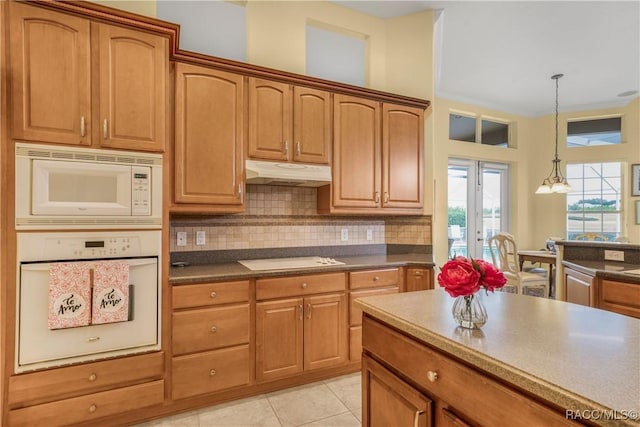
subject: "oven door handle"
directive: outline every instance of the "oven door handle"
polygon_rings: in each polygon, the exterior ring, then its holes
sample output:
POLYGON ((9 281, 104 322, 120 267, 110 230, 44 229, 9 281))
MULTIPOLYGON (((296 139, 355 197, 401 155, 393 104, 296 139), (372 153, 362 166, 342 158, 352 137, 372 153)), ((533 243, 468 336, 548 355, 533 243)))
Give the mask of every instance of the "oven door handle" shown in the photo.
MULTIPOLYGON (((39 263, 21 264, 21 271, 49 271, 51 262, 46 262, 44 263, 39 263)), ((157 263, 157 258, 144 258, 142 259, 130 259, 126 260, 130 267, 143 266, 157 263)), ((88 260, 84 261, 70 261, 73 263, 83 262, 92 263, 94 260, 88 260)), ((58 261, 61 262, 66 262, 64 261, 58 261)))

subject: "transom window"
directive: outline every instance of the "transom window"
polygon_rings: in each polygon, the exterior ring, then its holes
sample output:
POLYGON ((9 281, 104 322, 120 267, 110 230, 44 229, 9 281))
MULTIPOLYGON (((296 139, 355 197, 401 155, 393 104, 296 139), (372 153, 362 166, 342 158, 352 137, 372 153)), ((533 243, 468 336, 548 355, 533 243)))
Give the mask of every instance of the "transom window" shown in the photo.
POLYGON ((611 241, 620 236, 622 220, 621 215, 621 163, 615 161, 609 163, 584 163, 567 165, 567 180, 574 190, 567 194, 567 239, 571 240, 584 233, 599 233, 611 241))
POLYGON ((455 113, 451 113, 449 117, 449 139, 454 140, 475 143, 500 147, 509 147, 509 124, 507 123, 480 117, 481 118, 455 113))
POLYGON ((621 144, 621 131, 622 117, 612 117, 608 118, 567 121, 567 147, 580 147, 621 144))

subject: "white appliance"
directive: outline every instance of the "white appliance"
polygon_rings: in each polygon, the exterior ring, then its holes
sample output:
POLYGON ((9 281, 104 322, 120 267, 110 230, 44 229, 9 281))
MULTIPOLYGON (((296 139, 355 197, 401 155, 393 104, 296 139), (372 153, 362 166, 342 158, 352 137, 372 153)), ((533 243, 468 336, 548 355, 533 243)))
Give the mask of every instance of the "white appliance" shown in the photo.
POLYGON ((308 187, 318 187, 330 184, 332 179, 331 167, 323 165, 316 165, 296 163, 284 163, 264 161, 246 160, 245 164, 246 184, 281 185, 308 187))
POLYGON ((161 280, 161 230, 144 231, 19 233, 17 242, 18 266, 16 301, 16 347, 15 372, 21 372, 161 349, 161 280), (85 262, 90 266, 97 260, 122 260, 129 265, 129 321, 109 323, 61 329, 49 329, 47 324, 49 309, 49 270, 52 263, 60 261, 76 263, 85 262))
POLYGON ((162 216, 162 155, 155 154, 21 143, 16 143, 16 162, 15 178, 16 192, 16 230, 41 229, 120 228, 160 228, 162 216))
POLYGON ((302 268, 323 267, 337 265, 344 265, 344 262, 338 261, 334 259, 325 257, 311 256, 313 257, 299 257, 281 258, 265 259, 239 260, 238 262, 247 268, 253 271, 258 270, 270 270, 291 269, 302 268))

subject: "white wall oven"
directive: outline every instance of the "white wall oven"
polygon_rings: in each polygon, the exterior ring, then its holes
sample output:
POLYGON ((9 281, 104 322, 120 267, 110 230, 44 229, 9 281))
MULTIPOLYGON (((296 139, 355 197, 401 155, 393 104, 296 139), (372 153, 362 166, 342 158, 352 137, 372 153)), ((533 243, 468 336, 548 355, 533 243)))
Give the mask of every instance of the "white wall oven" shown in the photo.
POLYGON ((142 230, 138 231, 122 231, 19 233, 17 242, 18 264, 16 315, 16 348, 15 371, 21 372, 161 349, 161 285, 161 230, 142 230))
POLYGON ((125 228, 157 228, 161 227, 162 211, 162 155, 155 154, 21 143, 16 143, 16 230, 48 229, 125 228))

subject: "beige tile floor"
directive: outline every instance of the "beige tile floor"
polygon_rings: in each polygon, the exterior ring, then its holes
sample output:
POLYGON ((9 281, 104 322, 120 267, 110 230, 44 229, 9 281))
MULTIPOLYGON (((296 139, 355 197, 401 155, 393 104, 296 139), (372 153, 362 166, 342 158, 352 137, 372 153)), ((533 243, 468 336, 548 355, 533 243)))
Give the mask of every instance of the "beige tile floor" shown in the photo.
POLYGON ((136 427, 304 427, 361 427, 361 377, 359 372, 344 376, 235 401, 140 424, 136 427))

